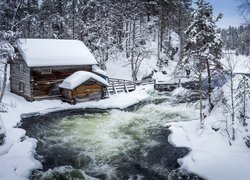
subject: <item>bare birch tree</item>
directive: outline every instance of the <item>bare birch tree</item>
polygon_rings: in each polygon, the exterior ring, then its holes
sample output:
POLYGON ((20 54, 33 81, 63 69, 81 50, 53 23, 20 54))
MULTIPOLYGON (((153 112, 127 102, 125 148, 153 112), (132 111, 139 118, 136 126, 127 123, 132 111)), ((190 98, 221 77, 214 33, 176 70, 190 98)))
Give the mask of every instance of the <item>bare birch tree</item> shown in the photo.
POLYGON ((234 72, 236 65, 236 60, 231 57, 230 53, 228 54, 226 54, 226 61, 227 61, 224 67, 224 68, 229 74, 229 80, 227 85, 228 85, 229 89, 229 93, 228 97, 226 93, 224 96, 225 96, 222 102, 223 102, 226 113, 229 114, 230 123, 229 124, 226 116, 227 125, 226 130, 228 132, 229 136, 230 139, 234 141, 236 137, 235 120, 235 113, 237 105, 235 103, 235 89, 234 76, 234 72))

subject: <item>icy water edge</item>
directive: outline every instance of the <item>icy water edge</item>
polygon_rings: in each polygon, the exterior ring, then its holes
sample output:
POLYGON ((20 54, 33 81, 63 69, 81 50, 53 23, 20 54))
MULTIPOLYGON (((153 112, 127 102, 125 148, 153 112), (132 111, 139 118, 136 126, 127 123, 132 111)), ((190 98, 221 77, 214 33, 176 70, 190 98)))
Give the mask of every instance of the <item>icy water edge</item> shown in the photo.
POLYGON ((175 104, 169 95, 165 94, 152 94, 151 98, 144 102, 124 110, 104 110, 98 109, 72 110, 61 112, 56 112, 43 116, 32 117, 24 120, 21 126, 27 131, 27 136, 35 138, 39 141, 36 150, 37 154, 36 158, 43 164, 43 169, 34 171, 29 179, 132 179, 178 179, 178 177, 186 179, 201 179, 197 176, 188 174, 178 169, 177 159, 184 157, 189 151, 185 148, 176 148, 168 143, 168 136, 170 133, 164 125, 169 122, 178 121, 186 121, 195 119, 198 113, 192 105, 188 104, 175 104))

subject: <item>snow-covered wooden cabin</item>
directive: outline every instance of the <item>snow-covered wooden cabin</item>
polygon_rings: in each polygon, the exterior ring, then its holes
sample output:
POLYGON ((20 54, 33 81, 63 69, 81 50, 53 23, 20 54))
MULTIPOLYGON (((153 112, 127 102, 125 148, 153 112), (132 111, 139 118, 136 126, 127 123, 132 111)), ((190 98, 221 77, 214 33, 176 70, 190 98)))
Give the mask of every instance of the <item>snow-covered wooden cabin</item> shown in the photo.
POLYGON ((97 62, 94 57, 85 45, 81 41, 75 40, 68 40, 46 39, 20 39, 19 41, 17 57, 15 61, 10 64, 10 84, 11 92, 22 96, 31 101, 36 99, 53 98, 60 97, 59 85, 63 82, 63 80, 70 76, 74 73, 78 71, 83 71, 92 72, 98 74, 98 69, 92 67, 97 65, 97 62))
POLYGON ((60 89, 60 93, 61 93, 63 97, 62 98, 63 100, 71 103, 75 103, 81 101, 85 101, 95 99, 99 99, 103 98, 105 94, 104 93, 107 86, 109 86, 108 82, 103 78, 93 73, 84 71, 77 71, 67 78, 59 85, 60 89))

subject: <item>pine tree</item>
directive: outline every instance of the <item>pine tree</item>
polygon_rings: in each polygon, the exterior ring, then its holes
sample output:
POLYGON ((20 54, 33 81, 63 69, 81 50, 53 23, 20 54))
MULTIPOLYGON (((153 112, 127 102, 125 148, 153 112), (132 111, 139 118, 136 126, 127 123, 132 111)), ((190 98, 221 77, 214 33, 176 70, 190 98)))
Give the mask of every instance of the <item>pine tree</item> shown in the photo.
MULTIPOLYGON (((209 110, 211 111, 213 107, 211 100, 211 90, 212 92, 211 83, 211 66, 220 67, 218 60, 221 56, 222 52, 222 42, 220 38, 220 35, 216 33, 216 27, 215 23, 222 17, 221 13, 218 17, 213 17, 213 9, 211 5, 203 0, 198 0, 196 3, 197 7, 192 14, 193 20, 190 25, 187 29, 186 33, 187 37, 187 43, 185 47, 186 53, 188 58, 186 62, 190 64, 191 68, 198 76, 200 84, 200 108, 202 108, 202 90, 203 92, 202 83, 202 73, 206 68, 207 74, 208 84, 208 88, 207 92, 209 104, 209 110)), ((201 126, 205 125, 204 124, 202 110, 200 110, 200 114, 201 126)))

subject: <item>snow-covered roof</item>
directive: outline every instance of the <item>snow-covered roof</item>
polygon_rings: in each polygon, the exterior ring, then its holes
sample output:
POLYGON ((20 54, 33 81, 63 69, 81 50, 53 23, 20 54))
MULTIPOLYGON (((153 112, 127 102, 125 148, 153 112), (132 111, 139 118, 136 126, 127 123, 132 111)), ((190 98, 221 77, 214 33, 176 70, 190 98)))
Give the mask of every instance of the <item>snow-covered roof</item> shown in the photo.
POLYGON ((71 90, 79 86, 85 82, 90 79, 93 79, 102 84, 106 86, 109 86, 108 82, 106 80, 99 76, 90 72, 84 71, 77 71, 65 79, 64 80, 59 86, 61 88, 69 89, 71 90))
POLYGON ((84 44, 84 43, 78 40, 70 40, 48 39, 19 39, 18 47, 26 63, 30 67, 53 66, 76 65, 87 65, 98 64, 94 57, 89 50, 84 44))
POLYGON ((97 66, 93 66, 92 69, 92 71, 96 73, 107 77, 108 76, 107 72, 101 69, 97 66))

